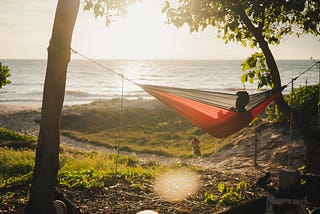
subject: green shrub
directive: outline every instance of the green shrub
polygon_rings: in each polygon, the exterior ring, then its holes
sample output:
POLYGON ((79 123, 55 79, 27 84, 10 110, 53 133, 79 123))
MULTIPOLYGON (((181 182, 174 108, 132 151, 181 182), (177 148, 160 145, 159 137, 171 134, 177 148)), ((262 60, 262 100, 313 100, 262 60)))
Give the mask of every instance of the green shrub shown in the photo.
POLYGON ((2 174, 3 175, 7 177, 8 176, 17 176, 28 173, 29 172, 33 169, 34 165, 34 152, 30 150, 25 150, 19 151, 11 149, 5 148, 0 148, 0 178, 2 174))
POLYGON ((220 204, 224 206, 228 206, 239 203, 244 196, 247 188, 247 183, 240 181, 236 187, 237 188, 229 187, 227 184, 223 183, 219 183, 217 189, 220 195, 221 196, 217 196, 217 197, 210 193, 205 192, 204 201, 207 203, 212 203, 218 201, 219 203, 220 204))
POLYGON ((6 78, 10 77, 9 69, 8 66, 2 65, 1 61, 0 64, 0 90, 2 87, 3 86, 7 84, 8 84, 12 83, 6 78))
POLYGON ((3 128, 0 127, 0 141, 8 140, 31 141, 35 141, 35 138, 28 135, 22 134, 16 133, 18 132, 11 131, 7 129, 3 128))
MULTIPOLYGON (((319 83, 318 85, 306 86, 296 89, 291 93, 285 96, 285 100, 289 105, 292 109, 292 111, 303 116, 300 118, 304 121, 300 121, 306 126, 311 128, 317 126, 317 117, 314 115, 318 115, 319 96, 319 83)), ((283 115, 279 110, 277 105, 270 104, 265 110, 267 117, 269 121, 279 120, 283 120, 285 119, 283 115)))
POLYGON ((315 115, 318 115, 319 97, 319 85, 314 85, 312 86, 305 86, 294 90, 293 93, 289 94, 286 98, 286 100, 292 108, 294 112, 296 112, 300 115, 304 115, 301 117, 303 125, 304 124, 308 127, 313 128, 317 126, 317 122, 318 117, 315 115))

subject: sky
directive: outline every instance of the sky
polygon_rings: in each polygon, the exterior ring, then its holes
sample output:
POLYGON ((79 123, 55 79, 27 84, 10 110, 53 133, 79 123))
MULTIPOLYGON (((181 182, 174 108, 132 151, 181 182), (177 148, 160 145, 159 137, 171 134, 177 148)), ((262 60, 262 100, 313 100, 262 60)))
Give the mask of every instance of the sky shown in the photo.
MULTIPOLYGON (((143 4, 134 5, 129 7, 127 16, 118 18, 107 28, 104 23, 104 18, 96 19, 93 14, 89 12, 85 12, 80 8, 73 35, 72 44, 72 48, 91 58, 116 59, 245 59, 252 53, 256 51, 249 48, 245 48, 236 43, 230 43, 226 45, 217 35, 213 29, 208 29, 203 32, 194 33, 190 33, 187 27, 177 29, 173 26, 165 23, 165 15, 160 13, 163 5, 163 1, 155 0, 144 0, 143 4)), ((48 44, 51 35, 57 0, 1 0, 0 15, 0 59, 33 59, 46 58, 48 44)), ((299 39, 293 37, 287 38, 278 46, 271 48, 276 59, 310 59, 311 56, 316 59, 320 59, 320 41, 310 36, 305 36, 299 39)))

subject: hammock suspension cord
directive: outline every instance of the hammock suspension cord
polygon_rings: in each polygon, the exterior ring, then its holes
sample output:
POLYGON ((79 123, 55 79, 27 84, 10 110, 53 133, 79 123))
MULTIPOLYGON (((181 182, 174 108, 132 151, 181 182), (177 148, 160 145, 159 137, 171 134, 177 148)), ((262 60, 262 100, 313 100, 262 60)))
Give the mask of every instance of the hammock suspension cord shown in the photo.
MULTIPOLYGON (((291 103, 290 103, 292 108, 293 107, 294 97, 295 99, 294 92, 294 81, 296 80, 305 73, 310 70, 316 65, 319 70, 319 79, 318 84, 319 82, 318 103, 318 127, 320 127, 320 61, 317 61, 312 58, 310 59, 314 61, 314 64, 312 65, 304 71, 292 79, 286 86, 289 86, 287 85, 291 84, 291 92, 292 96, 291 103)), ((290 113, 290 115, 289 134, 290 132, 289 136, 288 149, 287 147, 288 153, 287 167, 288 169, 290 168, 291 152, 292 148, 291 147, 293 140, 293 113, 291 108, 290 113)))
MULTIPOLYGON (((76 54, 92 62, 92 63, 97 65, 101 67, 105 70, 115 74, 122 78, 123 78, 128 81, 133 83, 134 84, 139 86, 139 84, 130 79, 126 76, 123 74, 117 72, 109 68, 94 60, 87 56, 72 48, 71 47, 71 52, 74 54, 76 54)), ((320 59, 319 61, 315 61, 314 59, 314 64, 313 64, 308 68, 296 76, 297 77, 291 78, 293 79, 282 87, 286 87, 290 84, 295 81, 301 76, 310 70, 315 66, 317 66, 320 70, 320 59)), ((319 83, 320 81, 320 74, 319 76, 319 83)), ((320 98, 320 95, 319 96, 320 98)))
POLYGON ((117 147, 116 163, 116 167, 115 172, 116 170, 116 175, 118 175, 118 168, 120 152, 120 151, 121 131, 123 127, 123 109, 124 91, 124 79, 125 79, 135 84, 137 83, 135 83, 124 75, 117 72, 101 64, 96 61, 77 51, 71 48, 71 52, 74 54, 78 54, 80 56, 97 65, 103 68, 103 69, 115 74, 121 78, 121 90, 120 109, 119 122, 118 126, 117 143, 117 147))
MULTIPOLYGON (((156 98, 177 111, 177 112, 195 125, 205 130, 215 137, 223 137, 225 136, 220 134, 223 132, 231 134, 231 132, 236 131, 244 125, 239 122, 237 125, 231 125, 233 127, 227 129, 222 129, 218 134, 217 127, 218 123, 224 124, 224 127, 231 127, 225 125, 228 120, 233 117, 234 113, 230 112, 230 97, 236 95, 226 94, 222 95, 222 93, 213 95, 211 94, 212 92, 188 89, 150 85, 144 85, 136 83, 124 75, 113 70, 103 65, 81 53, 71 48, 72 53, 79 55, 91 62, 101 67, 105 70, 115 74, 122 78, 122 80, 127 80, 138 86, 156 98), (224 111, 225 116, 219 120, 212 121, 211 118, 218 118, 214 115, 224 111), (190 115, 194 115, 191 118, 190 115), (213 96, 215 96, 213 101, 213 96)), ((254 101, 250 103, 250 114, 244 117, 240 116, 245 114, 237 114, 238 119, 241 117, 241 121, 245 123, 250 122, 249 120, 253 119, 262 110, 263 106, 268 104, 276 95, 274 94, 266 100, 262 100, 255 95, 254 101), (261 102, 257 107, 255 102, 261 102)), ((293 78, 290 82, 280 88, 282 89, 286 87, 291 83, 293 88, 294 81, 317 65, 319 68, 319 60, 308 68, 293 78)), ((123 96, 123 87, 122 89, 122 98, 120 110, 122 114, 123 96)), ((122 125, 120 121, 119 128, 120 129, 122 125)), ((120 120, 122 120, 122 116, 121 114, 120 120)), ((118 135, 120 140, 120 132, 118 135)))
POLYGON ((132 80, 125 76, 125 75, 115 71, 94 60, 83 54, 74 49, 71 48, 71 52, 74 54, 76 54, 86 59, 94 64, 95 64, 99 66, 105 70, 110 72, 113 73, 121 78, 122 78, 128 81, 134 83, 132 84, 139 85, 132 80))
MULTIPOLYGON (((313 64, 308 68, 296 76, 297 77, 291 78, 293 79, 284 86, 287 86, 295 81, 301 76, 310 70, 315 66, 317 66, 319 69, 320 64, 320 60, 315 62, 313 63, 315 64, 313 64)), ((320 80, 320 75, 319 77, 319 82, 320 80)))
MULTIPOLYGON (((318 72, 319 72, 318 76, 319 80, 318 79, 319 84, 318 93, 318 126, 320 129, 320 61, 318 61, 317 64, 318 72)), ((314 61, 315 61, 313 58, 311 59, 314 61)))
POLYGON ((118 175, 118 167, 120 151, 120 145, 121 135, 121 131, 123 127, 123 108, 124 92, 124 77, 122 76, 121 80, 122 85, 121 92, 120 111, 120 116, 118 128, 117 143, 117 148, 116 165, 116 175, 118 175))

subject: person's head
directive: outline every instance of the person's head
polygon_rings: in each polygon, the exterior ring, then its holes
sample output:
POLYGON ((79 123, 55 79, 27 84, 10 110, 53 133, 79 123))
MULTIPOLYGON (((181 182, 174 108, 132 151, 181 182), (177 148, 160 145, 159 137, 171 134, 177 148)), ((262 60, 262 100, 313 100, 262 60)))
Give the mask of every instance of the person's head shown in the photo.
POLYGON ((197 137, 193 137, 191 141, 193 143, 199 143, 200 141, 198 137, 196 136, 197 137))
POLYGON ((246 111, 245 106, 248 104, 249 100, 249 94, 245 91, 239 91, 235 94, 238 96, 235 104, 236 108, 237 111, 240 112, 246 111))

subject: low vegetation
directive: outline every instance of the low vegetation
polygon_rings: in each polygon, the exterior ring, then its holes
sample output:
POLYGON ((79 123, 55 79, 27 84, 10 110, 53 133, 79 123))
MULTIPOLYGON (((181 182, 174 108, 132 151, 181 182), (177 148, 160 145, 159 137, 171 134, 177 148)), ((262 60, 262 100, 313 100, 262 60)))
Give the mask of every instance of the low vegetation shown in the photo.
MULTIPOLYGON (((194 199, 178 202, 168 202, 158 197, 153 191, 153 182, 156 177, 170 168, 155 163, 141 164, 135 157, 129 156, 119 156, 117 166, 116 164, 117 156, 114 154, 98 152, 84 152, 79 150, 62 147, 60 155, 60 168, 58 176, 59 182, 58 186, 66 194, 72 197, 74 203, 80 205, 90 202, 87 200, 94 200, 94 206, 85 208, 88 213, 95 212, 100 203, 108 203, 114 207, 106 209, 105 211, 119 213, 123 207, 130 213, 134 213, 140 209, 149 207, 157 208, 163 211, 185 213, 179 207, 197 212, 207 210, 217 210, 221 206, 227 206, 243 200, 243 198, 238 198, 239 193, 238 190, 234 191, 225 184, 226 190, 221 192, 220 187, 223 184, 212 184, 213 180, 221 180, 215 178, 222 177, 226 180, 235 180, 239 178, 227 178, 225 174, 216 172, 203 171, 194 167, 185 165, 178 163, 171 166, 171 168, 187 168, 198 173, 202 183, 205 184, 198 193, 194 195, 189 196, 194 199), (217 201, 208 202, 207 190, 221 198, 217 201), (193 206, 193 200, 199 202, 199 206, 193 206), (136 205, 132 201, 139 200, 136 205), (237 195, 237 200, 233 197, 237 195), (127 200, 131 204, 126 204, 127 200), (121 205, 118 206, 117 200, 121 205)), ((15 133, 5 129, 0 129, 0 134, 2 138, 0 141, 0 210, 11 212, 22 212, 26 204, 32 177, 32 170, 34 166, 34 161, 35 151, 33 147, 24 146, 28 144, 35 145, 36 142, 34 138, 28 136, 15 133), (17 142, 14 144, 7 144, 7 140, 17 142)), ((253 179, 247 176, 246 179, 253 179)))
POLYGON ((62 118, 62 133, 67 136, 86 143, 103 146, 110 148, 114 148, 117 146, 119 133, 120 132, 119 144, 120 150, 160 155, 172 157, 178 157, 189 158, 193 156, 191 146, 188 144, 193 137, 199 136, 201 141, 200 148, 204 156, 220 149, 228 143, 228 139, 218 139, 214 138, 195 127, 172 110, 153 100, 151 105, 157 104, 152 108, 147 108, 139 105, 123 111, 123 127, 119 130, 119 112, 118 108, 112 108, 111 105, 117 105, 121 100, 115 100, 111 101, 104 101, 94 105, 98 107, 88 109, 86 105, 74 107, 66 110, 65 114, 62 118), (73 115, 72 112, 79 112, 73 115))
MULTIPOLYGON (((163 212, 185 213, 192 212, 197 213, 205 211, 213 212, 232 205, 251 199, 252 195, 248 189, 248 185, 254 183, 256 178, 246 174, 235 176, 223 173, 200 169, 189 166, 184 166, 198 173, 201 183, 200 191, 185 200, 177 202, 167 202, 158 197, 153 191, 153 181, 160 174, 169 168, 155 163, 142 164, 135 157, 122 155, 118 157, 114 154, 99 152, 86 152, 61 146, 60 161, 60 168, 58 176, 59 186, 77 205, 81 205, 87 213, 97 212, 97 207, 103 206, 106 212, 116 212, 123 210, 134 213, 140 209, 157 208, 163 212)), ((161 111, 147 110, 142 108, 135 111, 125 111, 125 123, 121 131, 120 145, 123 150, 148 153, 167 156, 188 158, 192 156, 189 140, 192 136, 200 136, 201 140, 200 146, 204 155, 210 154, 231 142, 231 138, 216 141, 208 135, 197 129, 169 110, 162 107, 161 111)), ((26 204, 32 177, 32 172, 34 165, 36 138, 14 132, 0 127, 0 211, 5 210, 14 213, 21 212, 26 204)), ((116 144, 118 135, 117 123, 118 111, 109 111, 98 109, 93 109, 89 112, 82 110, 73 111, 73 106, 62 119, 63 134, 83 142, 114 148, 116 144), (79 122, 86 125, 76 127, 79 122), (81 112, 73 115, 70 112, 81 112)), ((314 117, 308 115, 314 114, 315 97, 318 92, 318 85, 308 88, 303 87, 295 91, 295 102, 292 102, 295 109, 305 109, 307 120, 313 124, 314 117)), ((170 167, 182 167, 181 162, 170 167)), ((292 99, 293 95, 289 95, 286 99, 292 99)))

